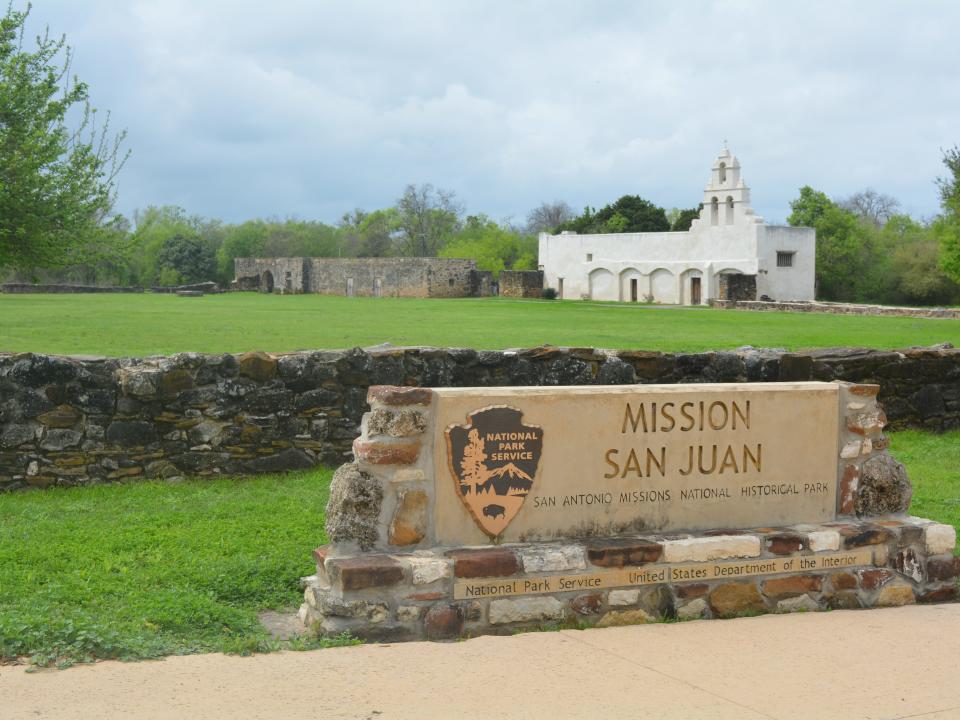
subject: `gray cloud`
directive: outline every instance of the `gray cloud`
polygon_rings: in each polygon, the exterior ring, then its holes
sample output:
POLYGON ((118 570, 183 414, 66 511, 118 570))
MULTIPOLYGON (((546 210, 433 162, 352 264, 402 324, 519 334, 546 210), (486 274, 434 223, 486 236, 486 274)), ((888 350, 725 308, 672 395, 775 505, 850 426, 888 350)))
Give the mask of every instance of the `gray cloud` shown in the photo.
POLYGON ((190 212, 232 220, 271 215, 336 220, 348 209, 391 205, 407 182, 429 182, 455 190, 471 211, 519 219, 541 200, 564 199, 576 207, 604 204, 624 193, 638 193, 668 207, 698 203, 710 161, 726 137, 741 160, 759 215, 782 221, 799 186, 806 183, 840 197, 870 186, 897 197, 916 216, 937 212, 934 178, 941 173, 940 149, 960 142, 960 98, 954 70, 960 63, 960 47, 950 33, 960 22, 960 6, 950 2, 713 2, 483 3, 414 1, 402 3, 187 1, 38 0, 32 22, 65 33, 76 51, 75 72, 90 84, 96 106, 112 111, 115 126, 127 128, 133 156, 121 176, 119 209, 127 214, 148 204, 180 204, 190 212))

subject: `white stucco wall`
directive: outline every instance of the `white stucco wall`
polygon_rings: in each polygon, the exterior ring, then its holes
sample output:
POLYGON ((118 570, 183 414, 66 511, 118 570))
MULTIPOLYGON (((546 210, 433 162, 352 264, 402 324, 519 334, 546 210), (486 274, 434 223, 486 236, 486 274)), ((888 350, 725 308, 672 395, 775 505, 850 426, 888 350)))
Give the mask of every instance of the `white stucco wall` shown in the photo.
POLYGON ((801 300, 815 300, 815 230, 811 228, 782 226, 762 226, 759 236, 757 288, 758 296, 766 295, 778 301, 801 300), (777 267, 777 251, 793 253, 793 267, 777 267))

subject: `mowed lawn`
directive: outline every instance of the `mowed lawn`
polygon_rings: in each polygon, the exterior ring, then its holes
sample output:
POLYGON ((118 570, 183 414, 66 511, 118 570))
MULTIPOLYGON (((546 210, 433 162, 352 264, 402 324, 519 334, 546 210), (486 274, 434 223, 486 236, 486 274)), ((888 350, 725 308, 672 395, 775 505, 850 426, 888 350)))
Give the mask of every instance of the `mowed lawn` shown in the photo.
MULTIPOLYGON (((311 550, 325 541, 323 518, 331 471, 321 470, 247 479, 196 480, 174 485, 150 482, 0 495, 0 663, 18 659, 45 665, 114 657, 133 659, 212 651, 255 652, 291 646, 273 641, 258 623, 258 611, 269 608, 293 608, 302 601, 297 579, 312 572, 311 550)), ((911 512, 960 527, 960 431, 941 435, 912 431, 892 435, 892 452, 906 464, 916 491, 911 512)), ((293 648, 317 646, 316 642, 299 641, 293 648)), ((351 640, 341 637, 323 644, 342 644, 351 640)))
POLYGON ((960 345, 960 320, 945 320, 790 313, 768 313, 568 301, 513 300, 503 298, 459 299, 354 298, 312 295, 289 296, 231 293, 199 298, 184 298, 167 295, 0 295, 0 351, 130 356, 190 351, 241 352, 253 349, 280 352, 300 349, 345 348, 378 344, 451 346, 496 349, 544 344, 672 351, 731 349, 745 345, 799 349, 855 345, 887 349, 949 342, 960 345))

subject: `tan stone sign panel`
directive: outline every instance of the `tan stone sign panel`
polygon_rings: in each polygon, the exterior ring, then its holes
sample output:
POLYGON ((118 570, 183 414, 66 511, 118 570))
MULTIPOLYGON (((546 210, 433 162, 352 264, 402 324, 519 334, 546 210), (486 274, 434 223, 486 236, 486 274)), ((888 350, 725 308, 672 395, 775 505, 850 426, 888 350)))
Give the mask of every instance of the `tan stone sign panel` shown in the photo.
POLYGON ((720 579, 730 579, 787 573, 808 572, 873 565, 873 551, 869 547, 853 551, 818 555, 753 559, 737 561, 690 563, 671 565, 659 565, 603 571, 586 574, 558 574, 546 576, 457 581, 454 586, 454 599, 473 599, 613 588, 684 582, 703 582, 720 579))
POLYGON ((771 383, 547 388, 446 388, 434 390, 434 431, 435 524, 438 545, 462 545, 543 540, 643 532, 788 525, 829 520, 835 516, 837 484, 838 388, 830 383, 771 383))

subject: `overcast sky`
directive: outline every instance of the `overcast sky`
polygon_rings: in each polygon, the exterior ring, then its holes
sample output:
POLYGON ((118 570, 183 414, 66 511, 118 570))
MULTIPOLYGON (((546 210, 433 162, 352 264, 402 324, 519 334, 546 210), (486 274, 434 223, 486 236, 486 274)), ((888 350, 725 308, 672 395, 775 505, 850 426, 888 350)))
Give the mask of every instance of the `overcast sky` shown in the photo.
POLYGON ((960 3, 879 1, 727 2, 471 2, 412 0, 376 3, 304 0, 34 0, 30 26, 65 34, 76 53, 74 71, 89 84, 95 107, 111 111, 116 128, 126 128, 132 156, 120 177, 118 209, 126 214, 150 204, 178 204, 190 212, 232 221, 271 216, 337 221, 350 208, 375 209, 393 204, 406 184, 427 182, 455 191, 469 212, 522 221, 540 201, 562 199, 574 207, 601 206, 624 194, 639 194, 667 208, 698 204, 713 158, 726 140, 741 162, 756 211, 770 222, 783 221, 800 185, 809 184, 838 198, 869 186, 898 198, 909 213, 927 217, 939 211, 934 180, 942 172, 941 149, 960 143, 960 3))

